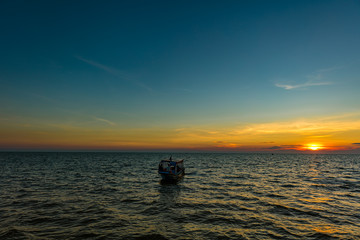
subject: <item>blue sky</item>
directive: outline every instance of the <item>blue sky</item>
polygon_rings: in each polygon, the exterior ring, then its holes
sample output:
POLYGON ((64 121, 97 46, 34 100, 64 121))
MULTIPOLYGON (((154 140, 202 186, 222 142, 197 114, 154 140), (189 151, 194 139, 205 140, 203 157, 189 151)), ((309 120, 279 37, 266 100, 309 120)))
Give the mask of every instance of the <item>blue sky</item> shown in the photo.
MULTIPOLYGON (((15 139, 35 131, 47 132, 53 138, 61 137, 52 132, 52 127, 65 126, 69 127, 106 130, 114 128, 120 133, 132 129, 167 129, 200 128, 204 126, 233 127, 239 124, 255 124, 294 121, 298 119, 315 119, 349 114, 358 116, 360 104, 358 93, 360 89, 360 1, 318 1, 3 1, 0 13, 0 85, 1 129, 9 129, 4 136, 13 136, 13 145, 20 144, 15 139)), ((240 141, 240 145, 248 144, 240 141)))

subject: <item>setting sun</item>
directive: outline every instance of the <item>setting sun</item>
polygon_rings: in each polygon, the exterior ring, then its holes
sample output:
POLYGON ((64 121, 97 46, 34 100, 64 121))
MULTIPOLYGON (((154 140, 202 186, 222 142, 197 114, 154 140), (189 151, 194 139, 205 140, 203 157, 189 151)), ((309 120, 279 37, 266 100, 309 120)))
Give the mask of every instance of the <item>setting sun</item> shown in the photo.
POLYGON ((321 146, 320 146, 316 144, 311 144, 307 146, 307 149, 314 151, 321 149, 321 146))

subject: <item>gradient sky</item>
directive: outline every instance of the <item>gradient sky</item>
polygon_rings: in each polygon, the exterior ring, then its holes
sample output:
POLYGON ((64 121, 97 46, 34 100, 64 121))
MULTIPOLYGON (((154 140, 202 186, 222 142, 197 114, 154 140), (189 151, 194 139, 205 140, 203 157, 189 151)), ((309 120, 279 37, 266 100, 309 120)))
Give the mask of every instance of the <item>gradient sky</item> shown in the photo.
POLYGON ((312 144, 322 150, 357 152, 360 148, 360 0, 228 1, 22 1, 2 1, 0 12, 0 150, 162 150, 278 151, 307 150, 312 144))

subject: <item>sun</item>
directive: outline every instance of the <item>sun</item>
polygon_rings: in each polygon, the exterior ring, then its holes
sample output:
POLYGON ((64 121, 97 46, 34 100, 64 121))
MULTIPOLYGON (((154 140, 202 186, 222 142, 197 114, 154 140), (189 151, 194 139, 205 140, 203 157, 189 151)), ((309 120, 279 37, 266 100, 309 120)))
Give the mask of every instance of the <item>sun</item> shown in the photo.
POLYGON ((317 144, 309 144, 307 147, 307 149, 314 151, 316 151, 322 148, 321 147, 321 146, 317 144))
POLYGON ((309 146, 308 149, 313 150, 314 150, 314 151, 319 149, 319 147, 317 146, 309 146))

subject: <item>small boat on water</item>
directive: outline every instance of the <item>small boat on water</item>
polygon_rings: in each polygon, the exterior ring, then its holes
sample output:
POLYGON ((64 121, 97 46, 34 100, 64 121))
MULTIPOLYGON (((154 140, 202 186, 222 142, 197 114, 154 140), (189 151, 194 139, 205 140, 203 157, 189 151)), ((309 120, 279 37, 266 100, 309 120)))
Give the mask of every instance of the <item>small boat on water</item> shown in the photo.
POLYGON ((176 181, 183 177, 185 173, 184 160, 184 159, 177 160, 173 160, 171 156, 170 158, 165 160, 161 160, 159 164, 158 173, 161 175, 162 179, 163 180, 176 181))

